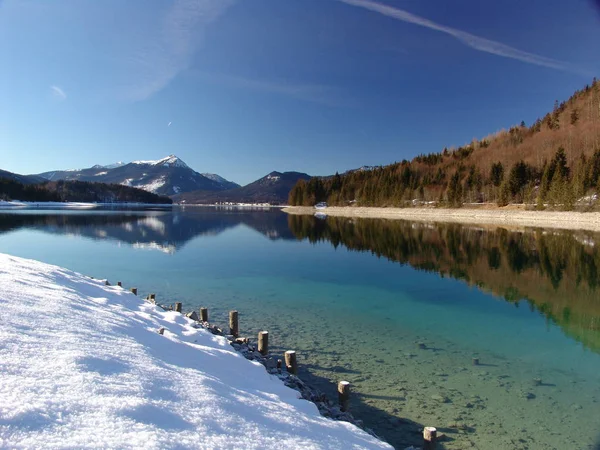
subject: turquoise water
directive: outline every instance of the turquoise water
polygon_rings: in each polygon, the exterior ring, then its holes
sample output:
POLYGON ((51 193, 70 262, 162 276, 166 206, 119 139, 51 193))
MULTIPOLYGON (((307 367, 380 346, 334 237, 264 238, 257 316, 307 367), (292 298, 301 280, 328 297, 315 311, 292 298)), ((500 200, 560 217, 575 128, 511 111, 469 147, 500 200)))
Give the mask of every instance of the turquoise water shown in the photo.
POLYGON ((232 211, 201 208, 167 212, 27 212, 0 214, 0 251, 63 266, 91 276, 138 287, 141 296, 153 292, 161 303, 183 302, 185 310, 208 306, 211 322, 225 325, 228 310, 239 310, 241 332, 253 337, 260 329, 269 329, 272 351, 298 350, 302 376, 334 397, 336 381, 347 379, 353 386, 352 412, 399 449, 419 442, 419 425, 436 426, 446 435, 441 448, 513 449, 594 448, 600 434, 600 353, 600 292, 596 287, 600 257, 594 243, 600 243, 600 236, 588 233, 483 230, 475 228, 399 222, 289 217, 278 211, 232 211), (472 357, 478 357, 481 365, 473 366, 472 357))

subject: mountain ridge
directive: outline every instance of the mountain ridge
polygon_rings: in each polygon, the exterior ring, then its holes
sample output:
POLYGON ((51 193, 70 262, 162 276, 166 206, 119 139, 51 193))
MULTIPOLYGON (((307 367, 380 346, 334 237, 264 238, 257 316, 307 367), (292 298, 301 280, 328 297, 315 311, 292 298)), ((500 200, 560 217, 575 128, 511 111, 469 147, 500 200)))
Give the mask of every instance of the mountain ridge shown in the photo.
POLYGON ((195 191, 181 194, 172 197, 176 203, 199 204, 232 203, 255 203, 284 204, 286 203, 291 188, 295 185, 298 180, 308 180, 312 177, 306 173, 298 172, 283 172, 273 171, 263 177, 253 182, 241 187, 218 192, 195 191))
POLYGON ((238 185, 215 174, 207 174, 213 177, 207 177, 192 169, 180 158, 175 155, 170 155, 157 160, 138 160, 127 163, 120 162, 103 166, 98 164, 89 168, 60 170, 44 172, 34 175, 50 181, 67 180, 72 180, 107 183, 135 187, 160 195, 171 195, 198 190, 215 191, 226 190, 238 185))

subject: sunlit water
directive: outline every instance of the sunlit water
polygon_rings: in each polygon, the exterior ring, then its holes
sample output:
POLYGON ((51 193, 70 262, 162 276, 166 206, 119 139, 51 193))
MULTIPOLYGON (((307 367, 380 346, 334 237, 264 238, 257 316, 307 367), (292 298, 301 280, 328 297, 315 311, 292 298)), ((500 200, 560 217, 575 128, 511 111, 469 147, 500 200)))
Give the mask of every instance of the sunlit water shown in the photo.
POLYGON ((436 426, 445 436, 441 448, 515 449, 594 448, 600 435, 600 292, 595 284, 600 276, 599 236, 591 233, 501 231, 401 222, 289 217, 278 211, 226 211, 207 208, 191 208, 169 212, 25 212, 0 214, 0 251, 63 266, 91 276, 138 287, 140 296, 155 292, 160 303, 183 302, 186 311, 207 305, 211 322, 224 326, 229 309, 239 310, 241 334, 253 337, 260 329, 269 329, 272 351, 298 350, 301 376, 334 398, 336 382, 344 378, 353 384, 352 412, 368 426, 398 448, 420 443, 419 426, 436 426))

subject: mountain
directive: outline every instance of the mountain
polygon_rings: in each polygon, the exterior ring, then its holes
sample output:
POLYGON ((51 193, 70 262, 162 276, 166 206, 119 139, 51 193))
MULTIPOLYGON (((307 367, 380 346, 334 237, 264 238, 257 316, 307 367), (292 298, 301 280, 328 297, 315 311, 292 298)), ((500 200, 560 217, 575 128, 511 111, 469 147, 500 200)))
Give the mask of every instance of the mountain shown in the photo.
POLYGON ((229 181, 222 177, 216 174, 206 173, 202 173, 203 176, 216 182, 219 183, 227 189, 233 189, 241 187, 242 186, 234 182, 229 181))
POLYGON ((205 204, 224 203, 228 202, 235 203, 257 203, 286 204, 290 190, 299 180, 308 180, 312 177, 304 173, 294 172, 278 172, 274 171, 254 182, 242 187, 216 192, 195 191, 173 196, 174 202, 193 204, 205 204))
POLYGON ((40 183, 33 183, 25 184, 9 178, 0 178, 0 200, 11 200, 41 202, 79 202, 102 203, 133 203, 171 204, 172 200, 168 197, 159 195, 136 188, 122 185, 80 181, 74 180, 44 181, 40 183))
POLYGON ((219 191, 229 189, 236 185, 214 174, 214 179, 206 177, 190 168, 187 164, 175 155, 171 155, 159 160, 135 161, 126 164, 121 162, 105 166, 98 165, 85 169, 64 170, 45 172, 38 175, 48 180, 72 180, 119 184, 139 188, 160 195, 172 195, 199 190, 210 191, 219 191))
POLYGON ((32 175, 27 176, 14 173, 0 169, 0 178, 8 179, 14 181, 27 185, 32 184, 40 183, 46 180, 40 176, 32 175))
POLYGON ((511 203, 537 204, 538 208, 553 207, 563 209, 590 209, 600 192, 600 83, 595 78, 593 83, 576 92, 565 102, 555 101, 552 110, 529 126, 524 122, 457 148, 445 148, 440 152, 417 156, 411 161, 404 161, 382 167, 365 167, 339 175, 316 178, 307 183, 301 180, 290 193, 289 203, 293 205, 312 205, 323 200, 332 205, 401 206, 428 203, 436 203, 457 206, 467 203, 496 202, 500 207, 511 203))

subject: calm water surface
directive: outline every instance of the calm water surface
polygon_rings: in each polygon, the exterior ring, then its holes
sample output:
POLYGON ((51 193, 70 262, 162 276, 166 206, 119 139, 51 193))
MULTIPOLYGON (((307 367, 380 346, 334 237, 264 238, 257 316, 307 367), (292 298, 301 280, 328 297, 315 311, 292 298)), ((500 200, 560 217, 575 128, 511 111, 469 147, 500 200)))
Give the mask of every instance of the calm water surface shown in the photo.
POLYGON ((353 384, 353 414, 399 449, 420 442, 420 426, 433 425, 445 434, 441 448, 520 449, 597 449, 600 435, 600 234, 537 230, 510 230, 378 220, 357 220, 286 215, 278 211, 244 211, 192 208, 170 211, 107 212, 24 211, 0 213, 0 252, 60 265, 91 276, 138 287, 141 297, 153 291, 161 303, 183 302, 186 310, 208 305, 211 322, 225 325, 228 310, 239 309, 242 334, 253 336, 261 329, 268 329, 273 352, 297 349, 302 377, 334 397, 336 381, 344 378, 353 384))

